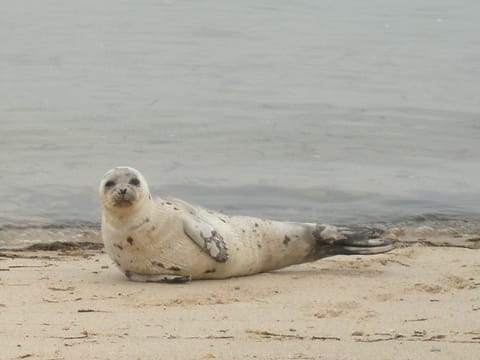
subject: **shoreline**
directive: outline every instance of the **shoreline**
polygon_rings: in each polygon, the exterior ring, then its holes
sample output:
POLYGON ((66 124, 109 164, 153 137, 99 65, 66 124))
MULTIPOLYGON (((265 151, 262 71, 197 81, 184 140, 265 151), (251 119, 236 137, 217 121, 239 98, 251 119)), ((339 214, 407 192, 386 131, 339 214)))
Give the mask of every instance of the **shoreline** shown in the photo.
MULTIPOLYGON (((423 215, 396 221, 388 222, 351 223, 347 222, 341 225, 349 226, 353 225, 379 228, 387 233, 392 238, 402 243, 422 243, 434 246, 442 246, 463 247, 476 249, 480 247, 480 218, 473 215, 469 217, 432 215, 423 215)), ((0 251, 20 249, 39 244, 47 244, 53 242, 83 242, 102 243, 101 234, 101 224, 97 222, 63 222, 59 223, 25 224, 8 224, 0 225, 0 251)))
POLYGON ((107 359, 154 359, 158 358, 187 359, 306 359, 399 358, 426 357, 475 359, 480 343, 480 269, 477 250, 452 247, 435 247, 415 244, 398 248, 389 253, 372 256, 338 256, 273 272, 223 280, 196 281, 180 285, 138 283, 127 281, 102 250, 75 248, 51 251, 25 251, 5 250, 0 253, 0 301, 2 352, 5 359, 69 359, 84 358, 107 359))

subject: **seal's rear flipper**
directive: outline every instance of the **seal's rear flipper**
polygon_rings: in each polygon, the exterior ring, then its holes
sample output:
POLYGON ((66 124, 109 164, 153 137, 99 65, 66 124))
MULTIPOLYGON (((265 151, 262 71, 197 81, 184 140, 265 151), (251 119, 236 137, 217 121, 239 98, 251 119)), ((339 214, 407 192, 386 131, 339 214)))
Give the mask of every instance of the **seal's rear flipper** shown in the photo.
POLYGON ((316 242, 316 248, 313 255, 316 259, 336 255, 370 255, 384 253, 390 251, 395 248, 395 239, 381 238, 386 234, 383 230, 375 228, 365 227, 341 227, 325 225, 318 225, 313 233, 314 238, 316 242))
POLYGON ((348 240, 345 240, 343 245, 332 245, 332 250, 336 252, 336 254, 353 255, 370 255, 384 253, 393 250, 395 247, 395 241, 392 239, 367 239, 362 241, 358 240, 351 244, 349 244, 348 240))

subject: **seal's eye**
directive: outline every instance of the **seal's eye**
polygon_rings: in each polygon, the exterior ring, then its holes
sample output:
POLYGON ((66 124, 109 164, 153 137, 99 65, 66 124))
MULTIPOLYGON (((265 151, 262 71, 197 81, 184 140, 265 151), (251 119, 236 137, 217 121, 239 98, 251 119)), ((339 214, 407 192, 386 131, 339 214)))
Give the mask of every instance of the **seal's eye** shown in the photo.
POLYGON ((109 188, 115 185, 115 182, 110 180, 111 181, 107 181, 105 184, 105 187, 109 188))
POLYGON ((140 184, 140 180, 139 182, 138 178, 132 178, 129 183, 130 184, 136 186, 138 186, 140 184))

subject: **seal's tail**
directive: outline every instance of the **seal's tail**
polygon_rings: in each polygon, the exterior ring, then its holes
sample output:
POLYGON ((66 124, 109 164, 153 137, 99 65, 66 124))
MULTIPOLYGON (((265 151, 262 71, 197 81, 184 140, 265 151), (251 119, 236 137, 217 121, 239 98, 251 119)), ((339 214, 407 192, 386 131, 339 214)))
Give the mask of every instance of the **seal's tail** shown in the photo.
POLYGON ((395 239, 390 239, 385 237, 386 233, 381 229, 365 227, 342 227, 323 225, 318 225, 313 233, 316 244, 312 254, 312 258, 317 259, 330 256, 339 255, 370 255, 384 253, 389 251, 395 248, 395 239))

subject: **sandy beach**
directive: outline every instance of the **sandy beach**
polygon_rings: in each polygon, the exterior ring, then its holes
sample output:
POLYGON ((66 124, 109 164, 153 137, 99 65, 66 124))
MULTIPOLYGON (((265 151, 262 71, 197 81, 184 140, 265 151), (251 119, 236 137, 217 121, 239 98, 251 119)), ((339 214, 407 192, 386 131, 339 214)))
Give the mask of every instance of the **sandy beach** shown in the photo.
POLYGON ((138 1, 116 0, 90 1, 27 0, 4 2, 0 15, 0 184, 0 360, 27 359, 424 359, 480 359, 480 176, 479 27, 480 1, 300 1, 138 1), (128 282, 101 247, 98 185, 105 171, 125 164, 144 173, 154 196, 176 197, 223 213, 289 221, 381 227, 402 238, 402 246, 387 254, 372 256, 339 256, 256 276, 172 285, 128 282), (70 242, 92 241, 93 247, 65 246, 70 242), (17 249, 40 243, 38 249, 17 249), (47 247, 57 240, 64 245, 47 247))
POLYGON ((414 359, 423 358, 446 359, 478 359, 480 348, 480 268, 478 250, 459 247, 441 247, 416 244, 398 248, 387 254, 371 256, 338 256, 274 272, 216 281, 198 281, 177 285, 136 283, 127 281, 101 249, 67 249, 51 251, 29 251, 7 250, 0 253, 0 304, 2 359, 293 359, 414 359))

